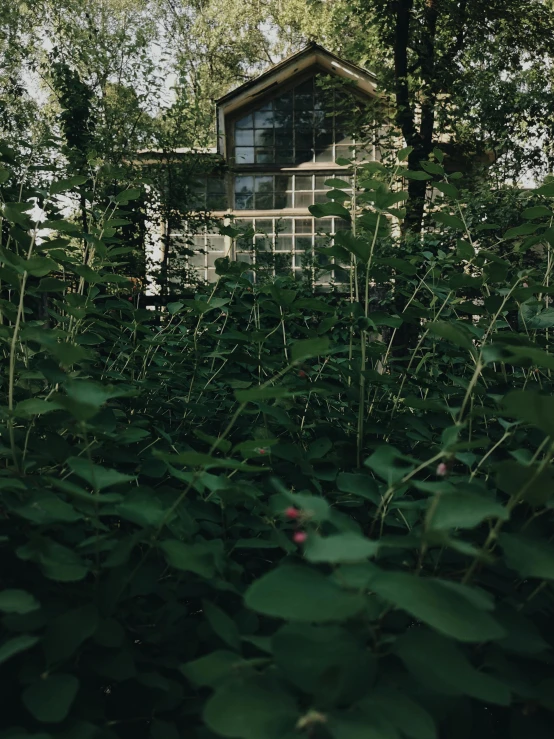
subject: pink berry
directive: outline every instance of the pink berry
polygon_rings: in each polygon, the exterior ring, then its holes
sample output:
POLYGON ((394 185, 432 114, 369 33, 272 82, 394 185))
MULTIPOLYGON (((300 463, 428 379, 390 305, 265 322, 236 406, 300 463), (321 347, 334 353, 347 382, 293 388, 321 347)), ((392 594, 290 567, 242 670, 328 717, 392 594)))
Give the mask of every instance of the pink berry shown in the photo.
POLYGON ((446 464, 442 462, 437 466, 436 472, 436 476, 446 476, 448 473, 448 468, 446 464))
POLYGON ((303 544, 307 539, 307 533, 302 531, 299 531, 294 533, 293 537, 293 541, 298 544, 303 544))
POLYGON ((298 518, 300 514, 300 511, 296 508, 292 506, 289 506, 284 512, 284 514, 286 518, 293 520, 298 518))

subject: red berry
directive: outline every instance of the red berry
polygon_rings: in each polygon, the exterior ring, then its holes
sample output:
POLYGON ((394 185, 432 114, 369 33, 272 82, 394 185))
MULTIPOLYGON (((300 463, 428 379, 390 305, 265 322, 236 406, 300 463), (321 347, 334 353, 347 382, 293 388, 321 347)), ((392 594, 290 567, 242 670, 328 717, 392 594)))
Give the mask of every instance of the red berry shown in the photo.
POLYGON ((436 475, 439 476, 446 476, 448 473, 448 467, 445 463, 441 462, 437 467, 436 471, 436 475))
POLYGON ((293 534, 293 541, 298 544, 300 544, 304 543, 307 539, 307 533, 303 531, 299 531, 293 534))
POLYGON ((298 373, 298 376, 302 378, 305 378, 307 376, 305 371, 304 370, 300 370, 298 373))
POLYGON ((293 520, 298 518, 300 514, 300 511, 296 508, 292 506, 289 506, 284 512, 285 517, 289 519, 293 520))

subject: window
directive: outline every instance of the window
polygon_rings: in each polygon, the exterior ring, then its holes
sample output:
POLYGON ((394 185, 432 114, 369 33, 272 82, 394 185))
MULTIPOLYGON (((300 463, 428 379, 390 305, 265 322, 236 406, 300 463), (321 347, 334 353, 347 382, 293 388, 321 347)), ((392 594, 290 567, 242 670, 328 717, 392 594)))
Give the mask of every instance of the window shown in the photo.
POLYGON ((191 206, 196 209, 201 210, 219 211, 228 209, 228 202, 225 179, 223 174, 216 175, 199 175, 193 179, 190 186, 192 191, 191 206))
MULTIPOLYGON (((324 184, 334 174, 270 175, 272 174, 246 175, 242 174, 234 177, 234 188, 235 210, 278 210, 286 208, 300 208, 307 209, 311 204, 326 202, 327 198, 326 194, 330 188, 324 184)), ((341 179, 350 182, 350 178, 341 174, 341 179)))
POLYGON ((254 232, 255 235, 237 239, 236 250, 236 259, 251 264, 256 264, 270 275, 292 273, 297 279, 301 279, 307 271, 320 284, 348 281, 348 273, 330 258, 318 252, 318 248, 330 245, 330 237, 338 231, 347 228, 347 223, 338 218, 330 218, 316 219, 312 217, 287 218, 237 218, 235 224, 240 230, 254 232))
POLYGON ((213 282, 217 280, 217 276, 215 272, 215 263, 216 259, 224 257, 226 253, 225 236, 218 234, 214 234, 203 232, 191 236, 192 243, 189 248, 195 251, 195 255, 187 258, 188 266, 193 269, 199 279, 213 282))
POLYGON ((253 112, 237 120, 234 127, 235 165, 270 164, 295 165, 310 162, 333 163, 340 157, 350 157, 353 145, 352 137, 348 132, 344 117, 334 112, 340 93, 332 90, 324 91, 316 84, 316 77, 312 77, 253 112))

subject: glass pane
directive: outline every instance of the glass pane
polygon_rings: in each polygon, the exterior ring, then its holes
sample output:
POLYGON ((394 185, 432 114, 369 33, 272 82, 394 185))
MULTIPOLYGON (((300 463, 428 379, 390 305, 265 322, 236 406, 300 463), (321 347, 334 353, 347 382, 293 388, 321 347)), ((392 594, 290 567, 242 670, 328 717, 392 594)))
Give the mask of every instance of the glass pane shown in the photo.
POLYGON ((344 158, 348 159, 352 158, 352 147, 344 146, 345 145, 335 146, 336 150, 336 154, 335 157, 336 159, 340 158, 344 158))
POLYGON ((313 154, 311 149, 307 150, 299 150, 297 149, 295 153, 295 163, 299 164, 302 163, 309 162, 313 161, 313 154))
POLYGON ((281 209, 289 207, 292 207, 292 193, 275 193, 275 203, 274 205, 275 209, 281 209))
POLYGON ((235 140, 236 146, 252 146, 254 143, 254 132, 250 129, 243 130, 237 129, 235 136, 235 140))
MULTIPOLYGON (((324 184, 325 182, 333 177, 333 174, 326 175, 315 175, 315 190, 325 190, 330 188, 324 184)), ((347 179, 340 177, 343 179, 347 179)))
POLYGON ((315 228, 316 232, 330 233, 332 229, 332 218, 324 218, 322 219, 315 219, 315 228))
POLYGON ((341 231, 350 229, 349 228, 349 224, 345 221, 344 220, 339 218, 335 218, 334 221, 334 228, 335 232, 341 231))
POLYGON ((297 149, 310 149, 313 145, 313 131, 304 129, 297 129, 295 132, 295 145, 297 149))
POLYGON ((313 204, 314 200, 314 195, 311 191, 309 192, 297 192, 295 195, 295 207, 300 208, 305 208, 313 204))
POLYGON ((273 101, 275 110, 278 111, 285 111, 289 112, 292 111, 293 100, 292 91, 282 95, 278 97, 273 101))
POLYGON ((254 113, 254 122, 256 128, 272 128, 274 119, 273 112, 272 110, 260 110, 254 113))
POLYGON ((315 192, 313 202, 316 203, 326 203, 328 200, 325 192, 315 192))
POLYGON ((295 246, 296 251, 311 251, 312 245, 312 241, 311 237, 301 237, 296 237, 295 246))
POLYGON ((281 218, 276 221, 275 230, 276 233, 288 234, 292 234, 292 228, 293 220, 289 218, 281 218))
POLYGON ((292 164, 294 161, 293 148, 286 149, 276 148, 276 162, 284 164, 288 163, 292 164))
POLYGON ((278 147, 288 148, 292 148, 293 144, 293 139, 292 132, 285 133, 275 133, 275 146, 278 147))
POLYGON ((207 200, 207 205, 208 209, 213 210, 226 210, 228 206, 227 205, 227 198, 225 194, 209 194, 207 200))
POLYGON ((249 164, 254 162, 254 147, 238 147, 237 145, 235 152, 235 157, 237 162, 241 164, 249 164))
POLYGON ((312 233, 313 222, 311 218, 305 219, 296 219, 295 224, 295 233, 299 234, 300 233, 312 233))
POLYGON ((256 251, 266 251, 271 250, 271 242, 269 238, 265 236, 255 236, 255 247, 256 251))
POLYGON ((273 192, 269 193, 257 193, 255 197, 255 207, 258 209, 273 209, 273 192))
POLYGON ((248 253, 240 252, 242 253, 237 253, 237 260, 243 262, 250 264, 252 263, 252 255, 248 253))
POLYGON ((260 148, 256 147, 256 163, 272 163, 274 160, 274 149, 270 148, 260 148))
POLYGON ((252 193, 254 188, 254 176, 237 176, 235 179, 235 193, 252 193))
POLYGON ((315 155, 315 162, 330 162, 334 161, 333 148, 334 147, 330 146, 325 148, 316 148, 315 155))
POLYGON ((253 117, 252 115, 248 115, 236 121, 236 128, 241 128, 243 129, 248 128, 252 128, 253 126, 253 117))
POLYGON ((292 176, 288 175, 276 175, 275 178, 275 190, 282 192, 292 189, 292 176))
POLYGON ((292 255, 283 253, 276 253, 275 256, 275 269, 277 273, 282 274, 287 272, 291 270, 292 266, 292 255))
POLYGON ((253 195, 249 194, 240 194, 236 193, 235 196, 235 209, 240 210, 251 210, 253 207, 253 195))
POLYGON ((299 268, 303 267, 305 262, 307 261, 306 256, 304 253, 296 253, 294 256, 294 266, 298 268, 299 268))
POLYGON ((349 282, 349 274, 348 270, 338 267, 334 267, 334 278, 336 282, 345 283, 349 282))
POLYGON ((312 190, 312 175, 296 175, 295 180, 295 190, 298 191, 312 190))
POLYGON ((258 146, 265 146, 263 147, 273 146, 274 140, 274 133, 272 128, 268 129, 257 129, 255 132, 255 144, 258 146))
POLYGON ((261 231, 265 233, 273 233, 273 219, 269 218, 270 219, 256 219, 256 231, 261 231))
POLYGON ((273 192, 273 176, 255 176, 255 192, 273 192))
POLYGON ((208 248, 213 251, 218 251, 223 252, 225 249, 225 237, 222 235, 213 235, 211 234, 207 236, 208 248))
POLYGON ((218 178, 212 177, 207 180, 207 187, 208 193, 225 193, 225 183, 223 178, 218 178))
POLYGON ((275 251, 292 251, 293 241, 292 236, 278 235, 275 240, 275 251))

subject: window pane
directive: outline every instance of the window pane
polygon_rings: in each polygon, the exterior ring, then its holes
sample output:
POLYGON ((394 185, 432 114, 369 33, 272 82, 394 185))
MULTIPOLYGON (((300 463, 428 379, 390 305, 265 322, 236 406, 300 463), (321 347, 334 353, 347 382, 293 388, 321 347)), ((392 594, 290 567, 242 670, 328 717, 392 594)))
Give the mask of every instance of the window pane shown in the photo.
POLYGON ((289 207, 292 207, 292 193, 279 193, 275 192, 275 203, 274 207, 277 209, 281 209, 289 207))
POLYGON ((332 218, 324 218, 322 219, 315 219, 315 228, 316 232, 330 233, 332 229, 332 218))
POLYGON ((292 91, 282 95, 278 97, 273 101, 274 105, 274 109, 277 111, 285 111, 290 113, 292 111, 293 101, 292 91))
POLYGON ((256 163, 272 163, 274 160, 274 149, 266 148, 260 148, 256 147, 256 163))
POLYGON ((288 234, 292 234, 292 228, 293 220, 289 218, 281 218, 276 221, 275 230, 276 233, 288 234))
POLYGON ((254 188, 254 176, 237 176, 235 179, 235 193, 252 193, 254 188))
POLYGON ((269 193, 257 193, 255 197, 255 207, 258 209, 273 209, 273 192, 269 193))
POLYGON ((261 231, 265 233, 273 233, 273 219, 256 219, 256 231, 261 231))
POLYGON ((271 242, 269 238, 265 236, 255 236, 255 247, 256 251, 271 251, 271 242))
POLYGON ((334 162, 333 147, 331 146, 324 148, 316 148, 315 153, 315 162, 334 162))
POLYGON ((237 145, 235 152, 235 157, 237 162, 241 164, 249 164, 254 162, 254 147, 238 147, 237 145))
POLYGON ((240 210, 251 210, 253 207, 253 196, 250 194, 235 194, 235 209, 240 210))
POLYGON ((253 130, 237 130, 235 139, 236 146, 253 146, 254 142, 254 134, 253 130))
POLYGON ((255 128, 272 128, 274 119, 273 112, 272 110, 262 110, 255 112, 254 117, 255 128))
POLYGON ((312 229, 313 223, 311 218, 306 219, 296 219, 295 224, 295 233, 299 234, 300 233, 312 233, 312 229))
POLYGON ((300 236, 296 238, 295 245, 295 249, 298 251, 311 251, 312 245, 312 241, 311 237, 300 236))
POLYGON ((275 135, 275 146, 278 147, 288 148, 292 148, 293 144, 293 136, 292 132, 278 133, 278 131, 275 135))
POLYGON ((284 164, 289 163, 293 163, 294 159, 293 148, 286 149, 276 148, 276 162, 284 164))
POLYGON ((292 190, 292 176, 288 175, 275 175, 275 190, 283 192, 287 190, 292 190))
POLYGON ((302 163, 309 162, 313 161, 313 154, 311 149, 307 150, 299 150, 297 149, 295 153, 295 163, 299 164, 302 163))
POLYGON ((275 251, 292 251, 293 241, 292 236, 282 235, 277 235, 275 241, 275 251))
POLYGON ((309 192, 297 192, 295 195, 295 207, 300 208, 305 208, 313 204, 314 200, 314 195, 311 191, 309 192))
POLYGON ((313 180, 311 175, 296 175, 295 180, 295 191, 301 191, 312 190, 312 184, 313 180))
POLYGON ((273 192, 273 176, 255 176, 255 192, 273 192))
POLYGON ((236 121, 236 128, 241 128, 243 129, 248 128, 252 128, 253 126, 253 117, 252 115, 248 115, 236 121))
POLYGON ((274 140, 274 133, 272 128, 270 129, 257 129, 255 132, 255 145, 260 146, 268 147, 273 146, 274 140))

